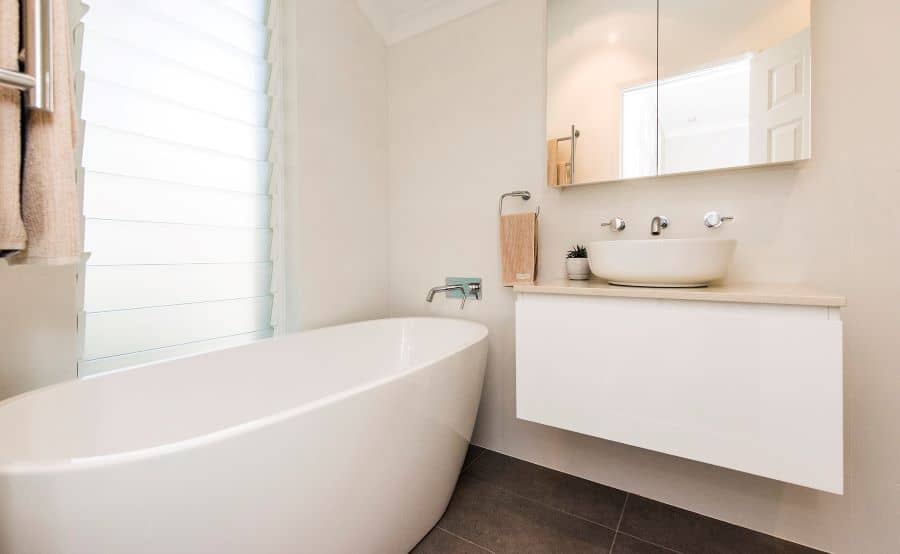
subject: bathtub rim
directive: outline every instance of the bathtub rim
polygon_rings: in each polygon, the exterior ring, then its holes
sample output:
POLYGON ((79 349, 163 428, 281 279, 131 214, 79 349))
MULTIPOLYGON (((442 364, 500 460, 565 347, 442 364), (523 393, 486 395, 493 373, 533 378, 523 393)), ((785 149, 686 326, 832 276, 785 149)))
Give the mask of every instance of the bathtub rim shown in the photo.
MULTIPOLYGON (((369 381, 312 401, 252 420, 197 436, 165 444, 133 450, 80 458, 58 459, 48 461, 21 463, 0 463, 0 477, 66 473, 100 468, 113 465, 136 462, 160 457, 175 452, 189 450, 246 434, 264 427, 276 424, 404 378, 445 359, 450 358, 486 340, 490 334, 487 326, 479 322, 456 318, 423 316, 419 317, 388 317, 323 327, 264 339, 250 344, 282 339, 298 333, 315 332, 381 322, 404 321, 457 321, 476 327, 480 333, 472 341, 439 357, 433 357, 402 371, 369 381)), ((200 356, 213 352, 218 352, 249 346, 245 344, 217 350, 186 355, 129 367, 84 378, 84 380, 92 380, 161 363, 200 356)), ((6 405, 46 391, 71 385, 77 378, 34 390, 0 401, 0 410, 6 405)))

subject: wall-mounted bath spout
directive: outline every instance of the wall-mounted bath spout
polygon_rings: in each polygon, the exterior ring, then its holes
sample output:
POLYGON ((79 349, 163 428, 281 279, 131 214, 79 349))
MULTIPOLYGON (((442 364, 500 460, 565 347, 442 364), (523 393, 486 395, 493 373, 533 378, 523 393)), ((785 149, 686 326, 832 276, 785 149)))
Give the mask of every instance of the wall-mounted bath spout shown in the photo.
POLYGON ((474 296, 476 299, 480 299, 481 283, 470 283, 468 284, 450 284, 431 288, 426 297, 426 302, 431 303, 436 293, 446 293, 454 291, 459 291, 461 294, 460 310, 464 309, 466 301, 470 295, 474 296))

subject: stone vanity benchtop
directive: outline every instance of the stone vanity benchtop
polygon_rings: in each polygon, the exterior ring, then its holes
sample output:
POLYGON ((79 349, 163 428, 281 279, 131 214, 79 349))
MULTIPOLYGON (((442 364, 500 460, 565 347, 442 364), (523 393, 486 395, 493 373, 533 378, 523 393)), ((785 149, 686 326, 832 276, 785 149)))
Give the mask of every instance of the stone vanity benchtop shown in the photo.
POLYGON ((846 297, 823 293, 802 285, 772 284, 719 284, 701 288, 671 288, 629 287, 612 285, 604 281, 595 280, 581 281, 560 280, 526 284, 518 284, 513 287, 516 293, 556 294, 563 295, 680 300, 808 306, 833 307, 841 307, 846 305, 846 297))

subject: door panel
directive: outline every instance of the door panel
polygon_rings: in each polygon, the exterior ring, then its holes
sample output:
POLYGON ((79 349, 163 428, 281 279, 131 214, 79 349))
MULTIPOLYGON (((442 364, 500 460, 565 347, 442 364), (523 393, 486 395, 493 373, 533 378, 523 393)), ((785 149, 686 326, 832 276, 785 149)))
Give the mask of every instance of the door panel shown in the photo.
POLYGON ((808 28, 777 45, 753 56, 751 63, 750 86, 750 160, 752 164, 784 162, 809 158, 811 149, 810 140, 810 76, 810 32, 808 28))

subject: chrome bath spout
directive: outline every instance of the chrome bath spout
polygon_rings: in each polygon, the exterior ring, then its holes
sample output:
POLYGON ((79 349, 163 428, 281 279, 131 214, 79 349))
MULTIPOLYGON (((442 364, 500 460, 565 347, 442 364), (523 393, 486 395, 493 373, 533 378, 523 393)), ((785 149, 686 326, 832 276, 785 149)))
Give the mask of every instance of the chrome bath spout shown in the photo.
POLYGON ((460 306, 461 311, 464 307, 468 294, 468 290, 464 285, 458 284, 454 285, 447 285, 434 287, 430 289, 426 297, 426 302, 432 302, 435 295, 437 293, 443 292, 444 293, 455 290, 459 290, 462 294, 462 298, 460 306))
POLYGON ((458 290, 461 294, 460 310, 464 309, 467 299, 472 295, 476 300, 481 299, 481 284, 477 282, 471 282, 467 284, 453 284, 434 287, 429 290, 426 297, 426 302, 432 302, 436 293, 445 293, 458 290))

